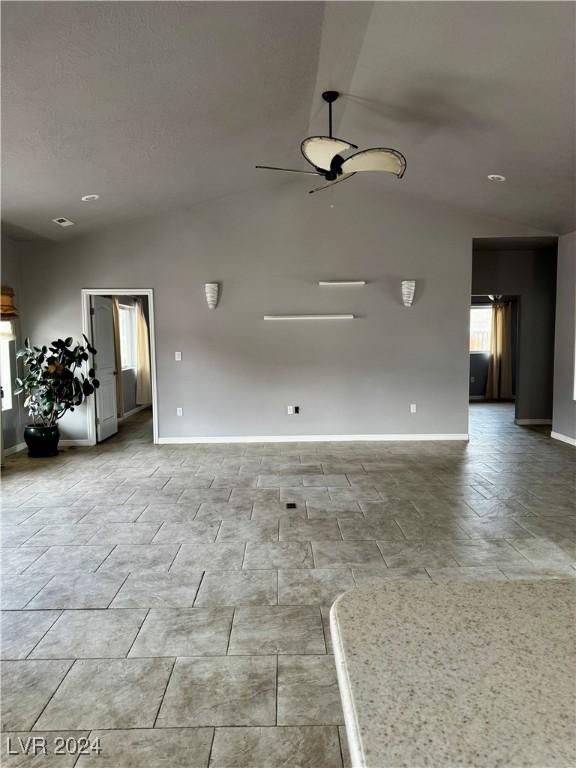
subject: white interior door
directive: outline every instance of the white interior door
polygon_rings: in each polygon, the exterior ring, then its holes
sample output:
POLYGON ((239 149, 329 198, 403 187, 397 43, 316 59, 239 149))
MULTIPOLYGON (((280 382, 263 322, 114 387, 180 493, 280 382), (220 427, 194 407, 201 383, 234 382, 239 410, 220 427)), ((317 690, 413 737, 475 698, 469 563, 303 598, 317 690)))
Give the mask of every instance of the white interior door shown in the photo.
POLYGON ((96 408, 96 426, 97 442, 103 441, 118 432, 116 377, 120 372, 116 372, 112 300, 108 297, 98 296, 91 296, 92 316, 92 342, 97 351, 94 360, 94 366, 100 385, 95 394, 96 408))

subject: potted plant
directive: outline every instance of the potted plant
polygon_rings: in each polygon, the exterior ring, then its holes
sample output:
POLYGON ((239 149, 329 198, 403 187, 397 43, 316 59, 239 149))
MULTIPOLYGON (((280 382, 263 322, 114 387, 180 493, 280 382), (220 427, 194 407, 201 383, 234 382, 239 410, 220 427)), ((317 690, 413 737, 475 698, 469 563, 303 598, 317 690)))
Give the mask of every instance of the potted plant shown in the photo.
POLYGON ((29 450, 29 456, 51 456, 57 454, 60 435, 57 423, 68 411, 72 412, 89 396, 93 394, 99 383, 92 368, 85 375, 81 370, 89 358, 89 354, 97 354, 84 334, 85 346, 77 342, 73 347, 72 337, 52 341, 49 347, 32 346, 26 337, 24 348, 18 351, 17 358, 22 360, 25 372, 24 378, 16 378, 15 395, 26 394, 24 405, 34 422, 24 428, 24 438, 29 450))

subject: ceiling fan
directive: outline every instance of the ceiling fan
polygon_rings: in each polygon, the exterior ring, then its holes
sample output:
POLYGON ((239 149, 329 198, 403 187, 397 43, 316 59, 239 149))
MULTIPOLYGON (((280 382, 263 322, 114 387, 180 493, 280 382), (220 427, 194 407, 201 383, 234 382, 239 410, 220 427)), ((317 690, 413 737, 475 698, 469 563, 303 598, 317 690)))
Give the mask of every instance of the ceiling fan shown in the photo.
POLYGON ((349 178, 359 171, 383 171, 402 178, 406 168, 406 158, 397 150, 389 148, 374 148, 358 151, 343 158, 342 153, 359 148, 355 144, 333 137, 332 132, 332 105, 340 95, 338 91, 324 91, 322 97, 329 107, 329 135, 308 137, 302 141, 301 151, 305 159, 313 166, 314 170, 303 170, 259 165, 255 168, 321 176, 327 183, 309 191, 313 193, 323 190, 349 178))

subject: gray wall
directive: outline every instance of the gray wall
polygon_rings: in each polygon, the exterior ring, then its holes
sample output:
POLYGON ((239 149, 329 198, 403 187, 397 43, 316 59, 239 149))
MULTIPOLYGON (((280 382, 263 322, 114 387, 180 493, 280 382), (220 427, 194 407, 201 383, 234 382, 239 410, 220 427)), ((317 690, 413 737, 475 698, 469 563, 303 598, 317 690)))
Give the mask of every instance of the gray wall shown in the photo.
MULTIPOLYGON (((310 197, 307 184, 280 181, 275 189, 226 198, 161 218, 143 219, 60 245, 28 247, 25 270, 36 278, 25 286, 26 329, 38 342, 56 334, 80 334, 80 289, 94 287, 154 288, 155 304, 160 437, 356 434, 432 434, 467 433, 468 408, 468 321, 473 237, 535 234, 517 225, 476 218, 404 196, 367 190, 359 178, 356 183, 310 197), (263 315, 283 313, 355 313, 359 319, 347 322, 263 322, 263 315), (370 282, 365 288, 318 288, 318 279, 363 278, 370 282), (221 280, 223 289, 219 309, 209 310, 204 299, 204 282, 221 280), (415 305, 407 310, 400 303, 400 279, 418 279, 415 305), (287 404, 301 405, 300 416, 286 416, 287 404), (418 413, 410 416, 409 403, 417 403, 418 413), (182 351, 182 363, 174 362, 174 351, 182 351), (183 407, 183 417, 176 417, 176 407, 183 407)), ((79 411, 61 425, 67 437, 81 438, 86 435, 85 413, 79 411)))
POLYGON ((558 276, 556 318, 553 431, 569 438, 576 439, 576 402, 574 398, 574 391, 576 332, 576 232, 560 237, 558 245, 558 276))
POLYGON ((518 352, 516 398, 516 418, 523 420, 552 419, 554 352, 554 332, 556 277, 556 247, 540 248, 518 247, 514 250, 483 250, 481 241, 474 243, 472 294, 499 294, 514 295, 518 297, 518 352))
MULTIPOLYGON (((15 293, 14 301, 17 308, 21 311, 22 303, 21 276, 21 268, 18 244, 3 235, 2 240, 2 260, 1 281, 14 289, 15 293)), ((22 432, 24 420, 20 410, 19 399, 14 397, 12 409, 2 412, 2 430, 4 451, 23 442, 22 432)), ((20 348, 22 339, 19 319, 14 321, 14 327, 17 338, 15 342, 10 342, 11 370, 13 380, 17 374, 15 351, 20 348)))

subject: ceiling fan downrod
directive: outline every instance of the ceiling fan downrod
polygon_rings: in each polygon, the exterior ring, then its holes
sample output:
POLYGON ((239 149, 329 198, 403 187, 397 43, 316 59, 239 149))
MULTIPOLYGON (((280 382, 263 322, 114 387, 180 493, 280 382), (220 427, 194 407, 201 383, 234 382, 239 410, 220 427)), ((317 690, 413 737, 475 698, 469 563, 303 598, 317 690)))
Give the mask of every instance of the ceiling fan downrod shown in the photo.
POLYGON ((322 98, 328 103, 329 111, 329 137, 333 139, 333 131, 332 110, 332 106, 333 102, 337 100, 340 95, 338 91, 329 90, 322 93, 322 98))

